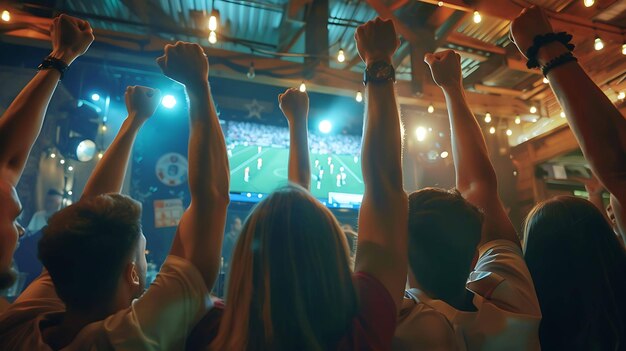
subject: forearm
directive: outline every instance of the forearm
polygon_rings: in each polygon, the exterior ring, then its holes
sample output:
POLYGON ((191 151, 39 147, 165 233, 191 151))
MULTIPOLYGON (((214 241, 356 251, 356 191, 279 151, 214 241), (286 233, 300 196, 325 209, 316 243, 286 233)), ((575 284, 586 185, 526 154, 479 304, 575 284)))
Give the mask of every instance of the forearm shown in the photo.
POLYGON ((39 71, 13 101, 0 119, 0 175, 15 186, 18 182, 31 149, 41 130, 48 105, 60 79, 60 73, 52 69, 39 71))
POLYGON ((470 191, 473 185, 480 184, 484 188, 490 189, 497 196, 497 184, 495 172, 488 155, 487 147, 479 125, 476 120, 467 103, 463 89, 460 85, 459 87, 447 88, 443 88, 449 115, 451 128, 452 150, 456 173, 456 187, 462 193, 466 191, 470 191))
POLYGON ((131 115, 126 118, 114 140, 96 166, 86 185, 82 196, 83 198, 95 196, 108 193, 120 193, 122 188, 132 148, 138 132, 143 123, 138 121, 135 117, 131 115))
POLYGON ((308 133, 306 119, 298 120, 290 123, 289 129, 290 131, 290 145, 289 156, 288 177, 289 181, 300 185, 310 191, 310 183, 311 175, 308 142, 308 133))

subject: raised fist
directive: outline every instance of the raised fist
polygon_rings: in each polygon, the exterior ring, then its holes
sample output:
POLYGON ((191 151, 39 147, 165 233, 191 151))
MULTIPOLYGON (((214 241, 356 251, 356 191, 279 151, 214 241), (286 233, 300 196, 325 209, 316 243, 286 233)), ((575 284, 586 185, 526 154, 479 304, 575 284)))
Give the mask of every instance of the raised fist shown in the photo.
POLYGON ((367 65, 377 61, 384 61, 390 63, 392 58, 400 43, 393 24, 392 20, 383 20, 378 17, 374 20, 366 23, 358 27, 355 34, 355 38, 359 54, 362 59, 367 65))
POLYGON ((140 121, 144 121, 154 114, 161 100, 161 92, 157 89, 141 86, 130 86, 126 88, 125 97, 126 104, 129 116, 132 116, 140 121))
POLYGON ((158 65, 166 76, 188 87, 202 86, 204 84, 208 84, 208 78, 209 66, 207 58, 202 48, 197 44, 178 41, 175 45, 166 45, 164 49, 164 55, 156 59, 158 65))
POLYGON ((62 14, 54 19, 50 28, 53 51, 51 57, 59 59, 69 65, 78 57, 85 53, 94 40, 93 30, 88 22, 80 19, 62 14))
POLYGON ((524 56, 529 48, 533 45, 533 41, 536 36, 553 32, 553 29, 545 12, 540 7, 532 6, 521 11, 517 18, 515 18, 511 24, 510 31, 510 37, 520 51, 524 56))
POLYGON ((278 96, 279 106, 282 112, 283 112, 289 123, 300 121, 306 121, 307 119, 309 108, 309 98, 306 92, 301 92, 297 89, 291 88, 278 96))
POLYGON ((437 85, 443 88, 452 87, 460 87, 462 78, 460 60, 460 55, 452 50, 447 50, 432 54, 429 53, 425 55, 424 60, 429 66, 434 80, 437 85))

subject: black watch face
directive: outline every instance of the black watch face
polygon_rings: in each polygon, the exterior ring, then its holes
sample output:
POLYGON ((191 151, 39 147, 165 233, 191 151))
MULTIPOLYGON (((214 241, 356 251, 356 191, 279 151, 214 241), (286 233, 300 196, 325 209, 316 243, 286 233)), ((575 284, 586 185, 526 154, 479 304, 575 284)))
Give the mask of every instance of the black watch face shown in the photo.
POLYGON ((367 81, 376 82, 382 82, 391 80, 395 80, 395 72, 393 66, 385 62, 376 62, 369 67, 368 67, 366 71, 366 75, 367 81))

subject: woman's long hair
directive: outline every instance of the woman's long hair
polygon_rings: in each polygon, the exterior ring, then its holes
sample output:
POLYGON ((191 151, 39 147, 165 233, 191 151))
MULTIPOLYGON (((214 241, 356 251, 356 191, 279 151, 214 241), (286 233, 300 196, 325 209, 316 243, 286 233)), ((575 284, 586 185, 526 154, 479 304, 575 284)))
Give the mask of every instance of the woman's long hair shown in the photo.
POLYGON ((584 199, 568 196, 560 196, 536 205, 526 219, 524 248, 526 261, 534 282, 542 313, 542 319, 539 334, 543 350, 626 350, 626 253, 602 213, 592 204, 584 199))
POLYGON ((225 310, 216 339, 210 346, 210 350, 330 350, 348 331, 358 308, 349 265, 348 250, 344 234, 332 213, 300 186, 290 185, 274 192, 257 205, 245 222, 233 254, 225 310))

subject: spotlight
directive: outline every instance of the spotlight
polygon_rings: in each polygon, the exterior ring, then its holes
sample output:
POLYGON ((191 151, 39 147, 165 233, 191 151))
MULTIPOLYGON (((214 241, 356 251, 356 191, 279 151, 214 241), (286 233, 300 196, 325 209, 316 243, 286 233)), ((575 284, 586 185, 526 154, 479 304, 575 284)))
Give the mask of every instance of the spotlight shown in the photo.
POLYGON ((251 61, 249 69, 247 73, 247 77, 250 79, 251 79, 255 78, 256 74, 255 72, 254 63, 252 62, 251 61))
POLYGON ((491 134, 495 134, 496 130, 496 128, 492 126, 491 128, 490 126, 489 133, 491 134))
POLYGON ((68 166, 68 171, 70 171, 70 172, 74 170, 73 166, 69 165, 71 166, 68 166))
POLYGON ((58 162, 62 165, 64 165, 66 161, 63 159, 62 159, 58 162))
POLYGON ((358 103, 359 101, 359 103, 363 101, 363 97, 361 92, 359 90, 356 94, 356 98, 355 98, 358 103))
POLYGON ((521 119, 520 116, 516 116, 515 120, 515 124, 519 124, 518 125, 521 123, 521 119))
POLYGON ((322 120, 319 124, 318 127, 319 131, 323 133, 324 134, 329 134, 332 129, 332 125, 330 121, 326 120, 322 120))
POLYGON ((3 10, 1 15, 0 18, 5 22, 9 22, 11 20, 11 16, 9 11, 7 10, 3 10))
POLYGON ((626 92, 622 91, 618 93, 617 98, 620 100, 624 100, 626 97, 626 92))
POLYGON ((67 154, 68 156, 81 162, 87 162, 93 159, 96 153, 96 146, 95 142, 89 139, 82 137, 73 137, 68 140, 67 149, 67 154))
POLYGON ((480 13, 478 11, 474 11, 473 18, 474 23, 478 24, 479 23, 482 21, 482 17, 480 13))
POLYGON ((170 109, 174 108, 177 102, 174 96, 169 94, 164 96, 163 97, 161 102, 164 107, 170 109))
POLYGON ((603 49, 604 48, 604 44, 602 40, 599 36, 596 36, 594 43, 594 49, 597 51, 599 51, 603 49))
POLYGON ((513 133, 511 129, 507 129, 506 131, 506 135, 509 136, 511 136, 513 133))
POLYGON ((337 61, 340 63, 343 63, 345 60, 345 56, 344 51, 343 49, 339 49, 337 57, 337 61))
POLYGON ((487 112, 484 118, 484 120, 486 123, 490 123, 492 120, 491 114, 488 112, 487 112))
POLYGON ((433 113, 435 109, 433 105, 431 104, 430 104, 427 109, 428 113, 433 113))
POLYGON ((420 141, 420 142, 425 140, 427 134, 427 130, 423 127, 419 126, 416 130, 416 136, 418 141, 420 141))
POLYGON ((446 151, 442 151, 444 152, 441 152, 440 157, 443 159, 447 158, 449 155, 450 154, 446 151))
POLYGON ((217 37, 215 32, 213 31, 212 30, 209 34, 208 40, 210 44, 214 44, 217 43, 217 37))
POLYGON ((531 114, 533 114, 537 113, 537 107, 533 106, 531 106, 529 111, 530 111, 531 114))
POLYGON ((566 116, 565 112, 563 111, 560 112, 560 117, 563 118, 567 117, 566 116))
POLYGON ((300 92, 306 92, 306 86, 304 81, 303 81, 300 86, 299 88, 300 92))
POLYGON ((100 95, 97 93, 93 93, 91 96, 92 101, 96 102, 100 100, 100 95))
POLYGON ((548 84, 549 82, 550 81, 546 78, 548 77, 544 77, 542 81, 544 84, 548 84))
POLYGON ((54 152, 50 154, 50 158, 54 158, 52 159, 56 158, 56 154, 54 152))
POLYGON ((211 32, 215 32, 218 28, 219 16, 219 11, 215 10, 213 10, 210 15, 208 23, 208 27, 211 32))
POLYGON ((590 7, 594 5, 595 1, 596 0, 584 0, 583 2, 585 7, 590 7))

